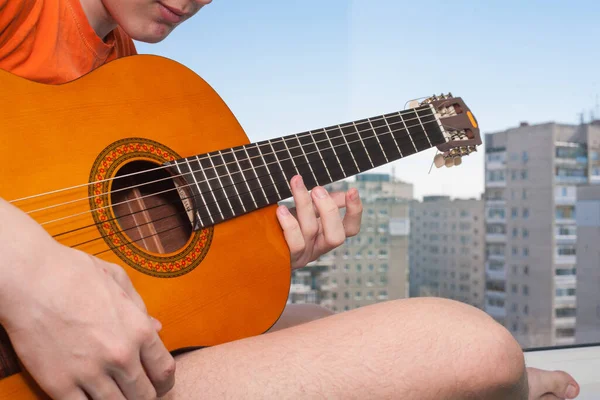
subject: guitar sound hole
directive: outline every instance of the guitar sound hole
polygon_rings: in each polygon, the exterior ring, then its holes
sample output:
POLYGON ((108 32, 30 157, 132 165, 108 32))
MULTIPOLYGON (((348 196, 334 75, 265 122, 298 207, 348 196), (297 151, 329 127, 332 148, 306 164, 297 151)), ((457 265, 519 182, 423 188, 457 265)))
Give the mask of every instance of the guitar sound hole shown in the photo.
POLYGON ((151 171, 135 174, 138 172, 157 168, 159 165, 144 161, 134 161, 123 166, 118 172, 116 176, 121 178, 114 180, 111 195, 111 200, 117 220, 123 232, 130 240, 148 251, 162 254, 174 252, 184 247, 191 235, 192 228, 184 208, 180 197, 168 172, 161 168, 151 171))

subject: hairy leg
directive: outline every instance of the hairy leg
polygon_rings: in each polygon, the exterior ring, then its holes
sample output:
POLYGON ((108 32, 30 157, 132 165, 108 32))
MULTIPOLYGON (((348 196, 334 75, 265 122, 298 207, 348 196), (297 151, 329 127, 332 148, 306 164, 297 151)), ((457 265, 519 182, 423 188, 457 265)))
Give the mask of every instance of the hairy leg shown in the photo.
POLYGON ((268 332, 272 332, 298 325, 318 319, 334 315, 332 311, 318 305, 312 304, 290 304, 285 307, 284 311, 278 321, 270 328, 268 332))
POLYGON ((481 311, 458 302, 433 298, 417 298, 382 303, 315 320, 292 327, 178 356, 177 361, 177 383, 167 399, 196 399, 200 393, 204 398, 344 398, 396 398, 425 400, 464 399, 520 399, 516 396, 511 397, 525 372, 523 355, 518 344, 506 330, 481 311))

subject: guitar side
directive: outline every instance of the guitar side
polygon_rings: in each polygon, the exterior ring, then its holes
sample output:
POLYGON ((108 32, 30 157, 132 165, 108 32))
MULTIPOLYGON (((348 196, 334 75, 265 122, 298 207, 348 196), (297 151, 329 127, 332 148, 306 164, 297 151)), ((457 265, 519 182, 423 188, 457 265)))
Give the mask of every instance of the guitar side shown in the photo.
MULTIPOLYGON (((7 95, 0 98, 0 128, 3 133, 3 143, 0 149, 0 197, 9 201, 87 183, 94 180, 93 172, 104 171, 124 147, 113 147, 121 142, 140 151, 122 156, 123 163, 137 160, 157 164, 174 156, 184 157, 248 143, 245 133, 227 106, 210 86, 190 70, 172 61, 157 56, 132 56, 115 61, 71 83, 55 86, 37 84, 0 71, 0 84, 7 95)), ((289 253, 275 214, 275 206, 270 206, 191 234, 184 247, 190 251, 182 256, 182 250, 171 250, 164 256, 176 261, 153 265, 149 270, 144 255, 153 260, 161 255, 129 244, 134 253, 129 257, 112 250, 114 243, 98 226, 98 221, 90 211, 90 201, 78 201, 93 194, 85 187, 80 190, 67 191, 28 199, 14 204, 27 212, 60 242, 122 266, 147 305, 150 314, 162 322, 161 337, 169 350, 193 346, 210 346, 262 333, 274 324, 285 307, 290 284, 290 266, 289 253)), ((25 373, 0 380, 0 398, 40 398, 40 393, 25 373)))

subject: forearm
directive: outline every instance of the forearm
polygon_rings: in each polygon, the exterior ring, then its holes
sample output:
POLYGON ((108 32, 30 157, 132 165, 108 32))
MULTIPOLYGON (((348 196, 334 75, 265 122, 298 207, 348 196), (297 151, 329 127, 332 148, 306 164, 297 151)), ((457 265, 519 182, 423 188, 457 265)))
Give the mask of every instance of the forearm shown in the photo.
POLYGON ((5 200, 0 198, 0 322, 4 321, 9 310, 16 303, 24 285, 33 278, 46 253, 53 242, 45 231, 29 216, 5 200))

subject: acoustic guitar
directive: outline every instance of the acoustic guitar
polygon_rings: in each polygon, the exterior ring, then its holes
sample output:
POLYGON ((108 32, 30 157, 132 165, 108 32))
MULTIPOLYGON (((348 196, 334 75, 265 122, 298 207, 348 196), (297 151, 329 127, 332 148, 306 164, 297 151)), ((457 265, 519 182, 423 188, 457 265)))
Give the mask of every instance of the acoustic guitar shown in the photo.
MULTIPOLYGON (((277 201, 290 197, 289 179, 301 173, 308 188, 324 185, 431 148, 441 151, 434 159, 437 167, 458 165, 462 157, 475 151, 481 140, 477 121, 461 98, 450 95, 432 96, 405 110, 251 144, 229 107, 203 79, 182 65, 162 57, 142 55, 118 59, 73 82, 61 85, 43 85, 0 71, 0 127, 3 135, 0 150, 0 196, 30 215, 60 243, 123 266, 145 302, 150 314, 162 322, 161 337, 169 351, 191 347, 214 345, 266 332, 279 318, 288 297, 291 276, 289 252, 276 216, 277 201)), ((46 397, 18 361, 4 329, 0 329, 0 399, 38 399, 46 397)))

